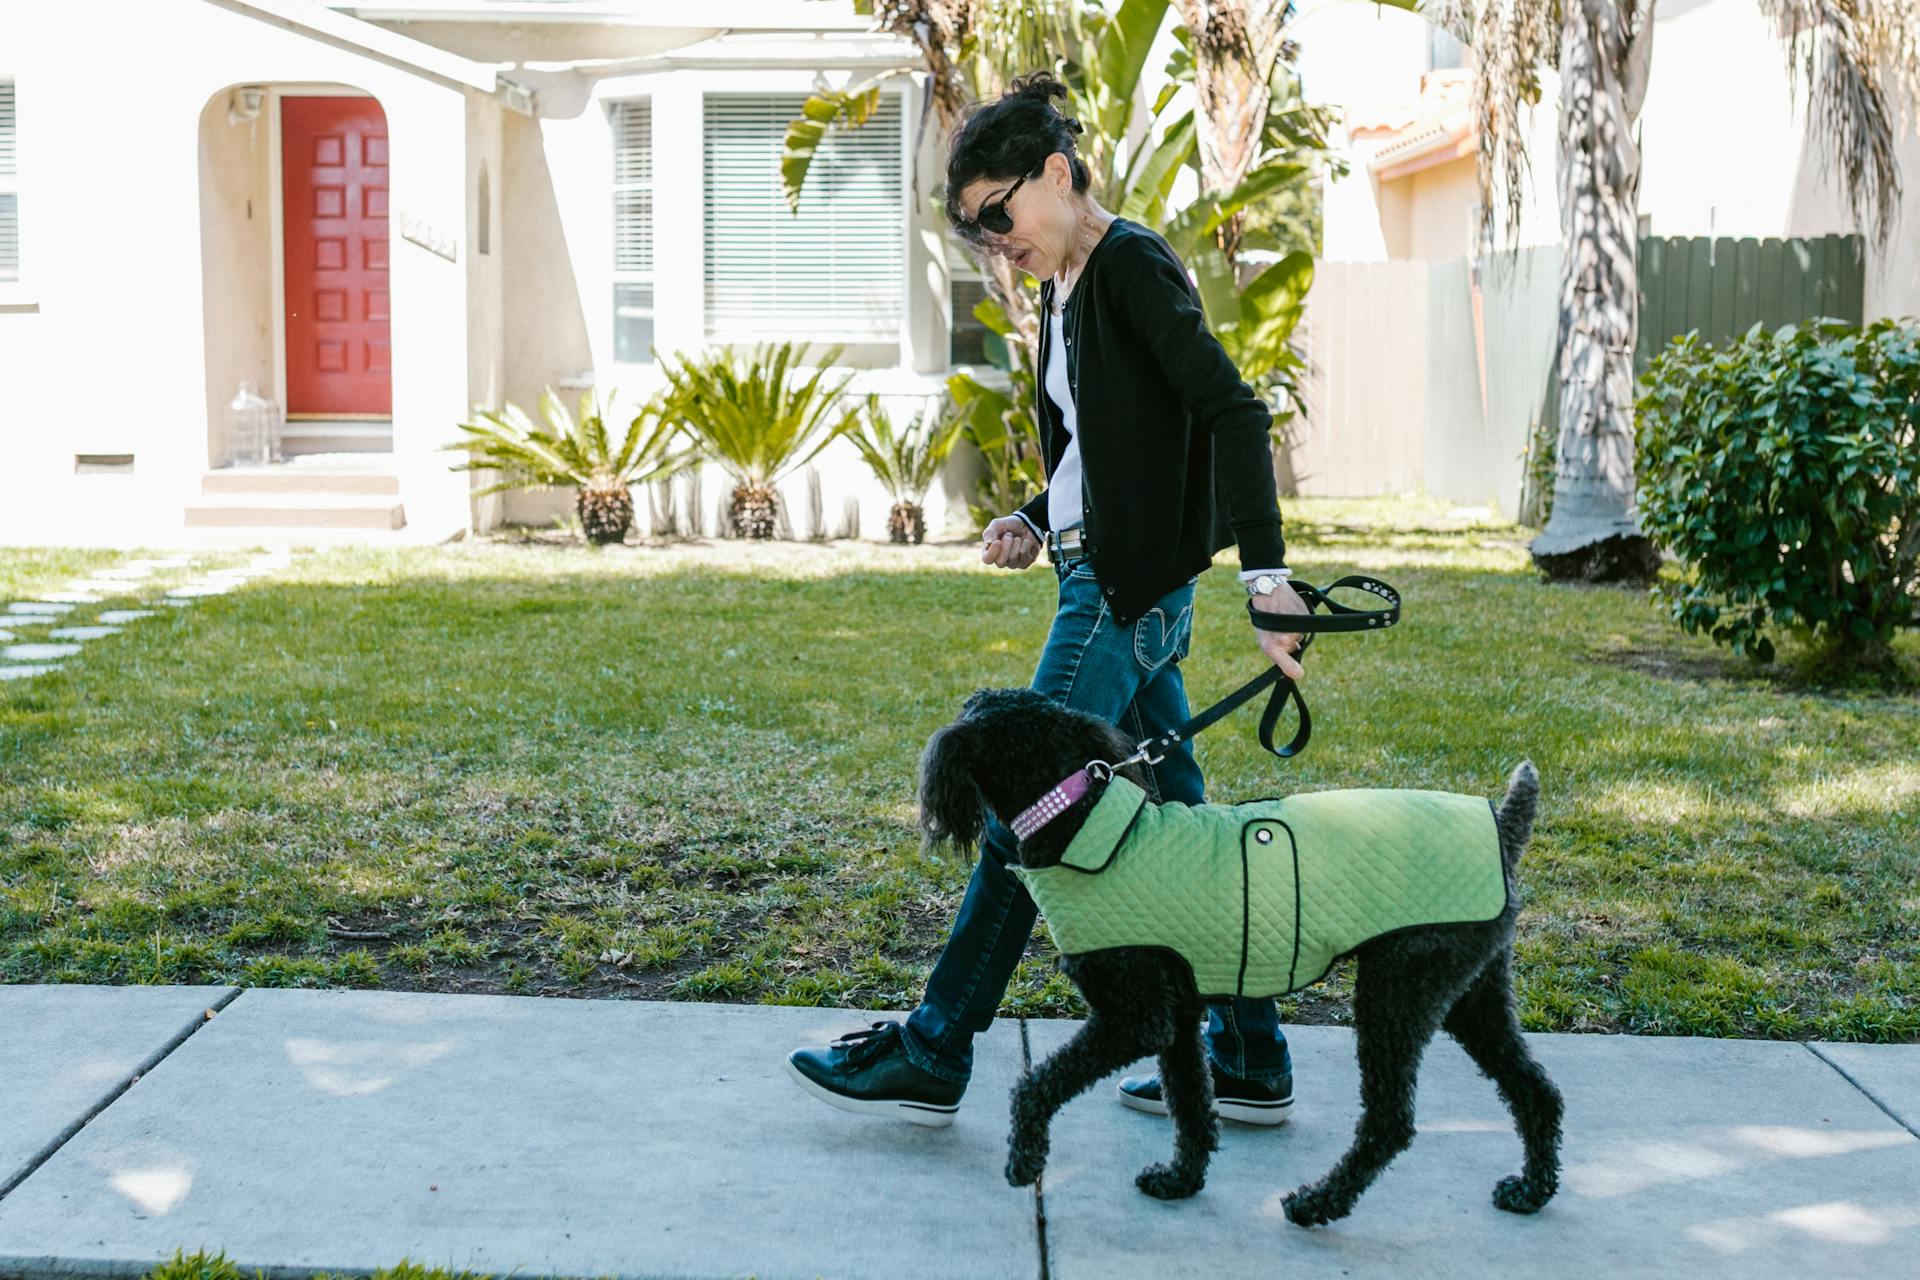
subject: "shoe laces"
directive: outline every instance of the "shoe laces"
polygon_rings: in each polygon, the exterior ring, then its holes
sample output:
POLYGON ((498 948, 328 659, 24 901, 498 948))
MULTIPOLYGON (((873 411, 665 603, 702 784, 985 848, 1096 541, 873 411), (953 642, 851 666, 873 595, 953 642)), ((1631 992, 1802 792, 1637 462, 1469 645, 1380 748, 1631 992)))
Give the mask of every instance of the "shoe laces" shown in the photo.
POLYGON ((858 1065, 891 1050, 898 1037, 899 1023, 888 1020, 874 1023, 864 1030, 851 1033, 832 1042, 831 1048, 843 1051, 847 1065, 858 1065))

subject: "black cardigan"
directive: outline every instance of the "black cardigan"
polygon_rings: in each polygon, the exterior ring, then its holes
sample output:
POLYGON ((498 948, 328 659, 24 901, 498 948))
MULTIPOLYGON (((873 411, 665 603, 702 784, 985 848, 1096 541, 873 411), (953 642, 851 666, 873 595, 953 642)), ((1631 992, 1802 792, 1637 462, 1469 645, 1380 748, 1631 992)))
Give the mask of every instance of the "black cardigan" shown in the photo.
MULTIPOLYGON (((1107 605, 1121 625, 1131 624, 1163 596, 1210 566, 1214 553, 1238 542, 1242 569, 1283 567, 1285 560, 1269 436, 1271 415, 1206 326, 1197 293, 1174 251, 1159 234, 1127 219, 1117 217, 1089 255, 1064 311, 1067 377, 1078 415, 1086 541, 1107 605)), ((1054 290, 1049 280, 1042 285, 1042 318, 1035 384, 1047 475, 1052 477, 1069 441, 1059 412, 1044 388, 1052 328, 1045 320, 1054 290)), ((1044 490, 1019 511, 1038 529, 1049 529, 1044 490)))

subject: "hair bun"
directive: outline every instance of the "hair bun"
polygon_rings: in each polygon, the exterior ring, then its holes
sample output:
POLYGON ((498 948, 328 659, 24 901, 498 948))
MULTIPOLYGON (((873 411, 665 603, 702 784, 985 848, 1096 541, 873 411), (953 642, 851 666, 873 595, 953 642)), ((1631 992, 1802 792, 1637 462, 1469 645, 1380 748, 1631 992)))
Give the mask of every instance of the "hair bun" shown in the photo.
POLYGON ((1049 102, 1053 97, 1066 98, 1068 93, 1066 85, 1057 80, 1047 70, 1040 70, 1013 79, 1008 86, 1008 93, 1015 96, 1035 99, 1042 102, 1049 102))

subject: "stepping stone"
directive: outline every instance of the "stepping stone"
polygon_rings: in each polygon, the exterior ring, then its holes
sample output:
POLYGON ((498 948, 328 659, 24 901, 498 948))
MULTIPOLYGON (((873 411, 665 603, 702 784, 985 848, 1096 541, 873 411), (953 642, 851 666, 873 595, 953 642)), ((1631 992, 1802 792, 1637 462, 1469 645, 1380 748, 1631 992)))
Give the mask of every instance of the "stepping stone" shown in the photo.
POLYGON ((259 571, 247 568, 227 568, 210 571, 205 577, 208 581, 225 581, 244 582, 258 575, 259 571))
POLYGON ((194 598, 169 598, 162 599, 159 603, 169 606, 176 607, 186 607, 196 603, 194 598))
POLYGON ((0 665, 0 681, 28 678, 60 670, 59 664, 36 664, 12 666, 0 665))
POLYGON ((78 626, 54 629, 48 632, 49 638, 59 640, 86 641, 118 634, 120 630, 118 626, 102 625, 98 626, 78 626))
POLYGON ((87 591, 77 590, 64 590, 62 591, 45 593, 40 599, 49 602, 76 604, 100 604, 100 596, 87 591))
POLYGON ((0 629, 0 643, 12 642, 15 638, 13 633, 4 629, 0 629))
POLYGON ((46 625, 61 620, 58 615, 10 614, 0 615, 0 620, 4 620, 8 627, 13 628, 32 627, 46 625))
POLYGON ((8 607, 9 613, 16 615, 56 615, 70 612, 75 608, 73 604, 68 603, 41 601, 12 602, 8 607))
POLYGON ((141 589, 144 584, 131 583, 117 580, 81 579, 68 582, 65 587, 69 591, 105 595, 115 595, 128 594, 141 589))
POLYGON ((155 610, 107 610, 98 614, 98 622, 118 626, 148 617, 155 616, 155 610))
POLYGON ((187 584, 166 592, 167 596, 174 599, 187 599, 225 594, 233 590, 235 584, 228 582, 200 582, 187 584))
POLYGON ((195 562, 192 556, 174 556, 163 558, 138 558, 127 561, 123 567, 129 569, 142 569, 149 570, 187 567, 195 562))
POLYGON ((145 567, 124 566, 120 567, 100 569, 93 571, 93 577, 101 579, 126 580, 142 579, 151 575, 153 569, 145 567))
POLYGON ((73 656, 81 651, 81 644, 39 644, 29 643, 10 645, 0 649, 0 658, 16 662, 41 662, 73 656))

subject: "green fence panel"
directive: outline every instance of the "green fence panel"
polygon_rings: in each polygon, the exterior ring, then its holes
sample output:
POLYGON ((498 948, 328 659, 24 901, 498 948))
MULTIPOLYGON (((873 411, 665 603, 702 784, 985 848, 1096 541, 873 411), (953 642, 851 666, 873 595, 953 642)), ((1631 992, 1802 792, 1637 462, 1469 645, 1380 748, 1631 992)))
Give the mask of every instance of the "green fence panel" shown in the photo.
POLYGON ((1649 237, 1639 241, 1641 310, 1634 362, 1637 374, 1673 339, 1696 329, 1707 342, 1722 343, 1742 335, 1757 322, 1769 330, 1827 315, 1856 325, 1863 321, 1864 247, 1862 236, 1831 236, 1801 239, 1649 237))

